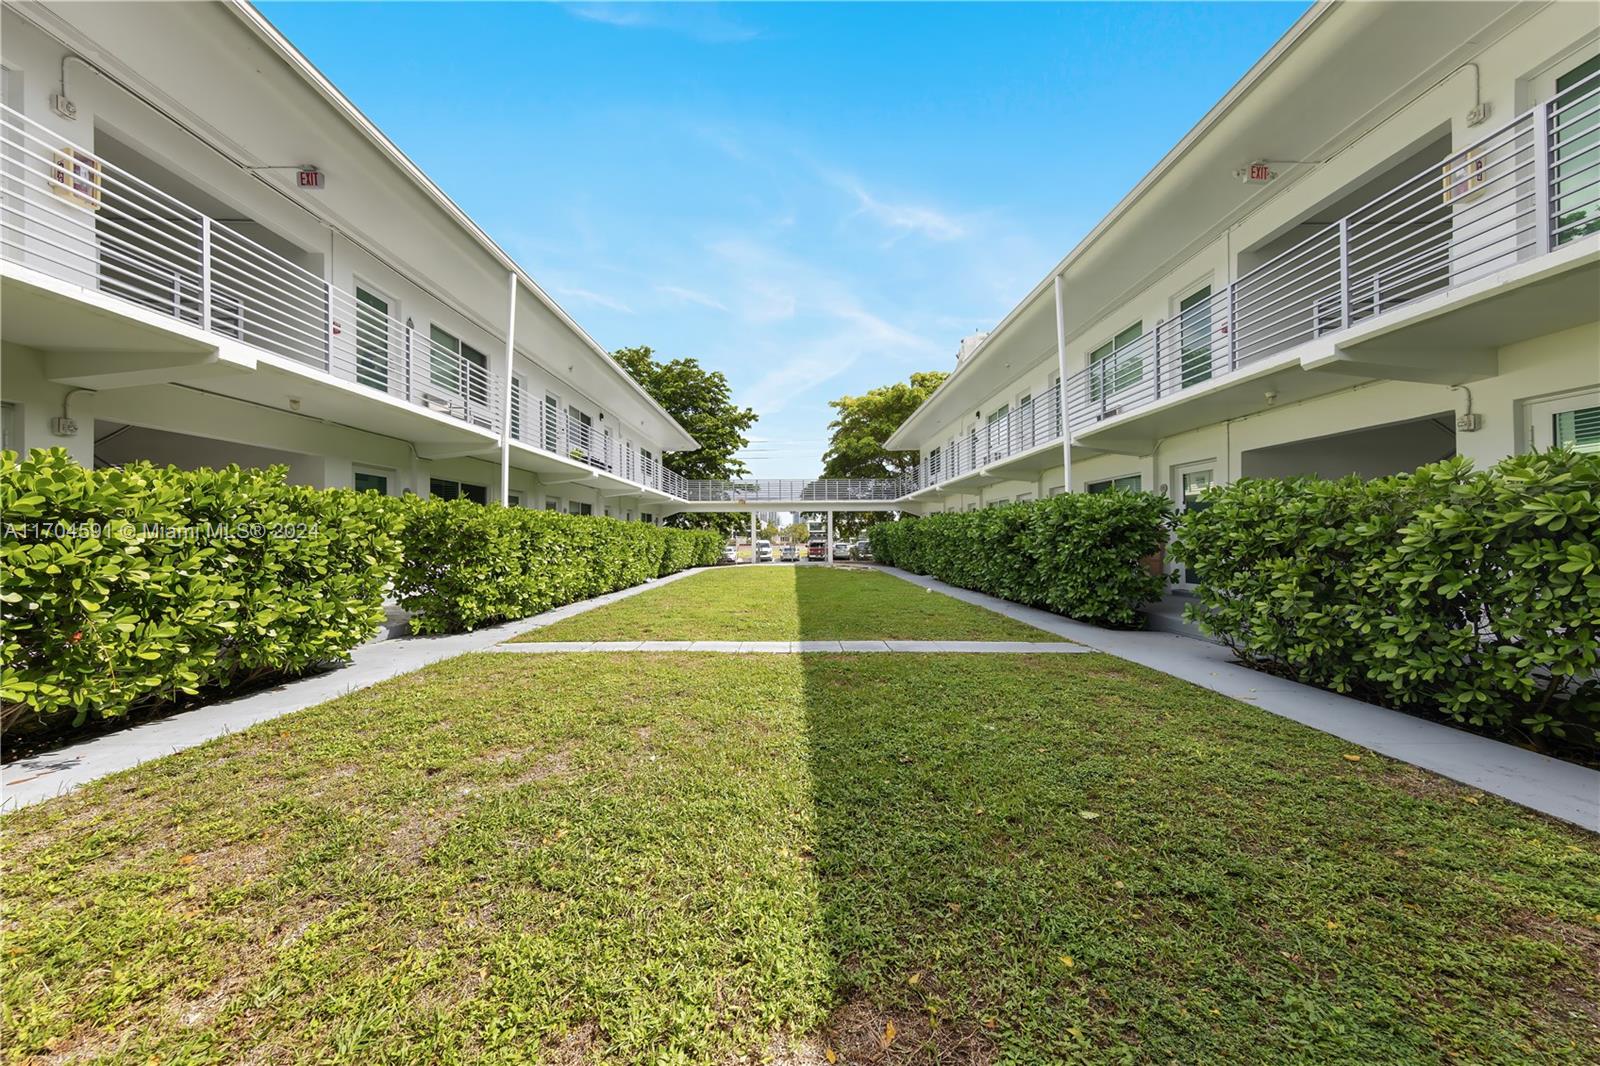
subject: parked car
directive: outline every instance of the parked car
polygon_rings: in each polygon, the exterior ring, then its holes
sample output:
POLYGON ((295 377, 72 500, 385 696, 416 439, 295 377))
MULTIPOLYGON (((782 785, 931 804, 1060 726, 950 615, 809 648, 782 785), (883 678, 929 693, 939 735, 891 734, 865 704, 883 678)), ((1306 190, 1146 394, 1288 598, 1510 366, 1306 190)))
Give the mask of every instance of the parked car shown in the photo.
POLYGON ((808 560, 813 561, 826 561, 827 555, 827 550, 825 542, 820 540, 814 540, 809 543, 808 550, 808 560))
POLYGON ((780 561, 785 562, 795 562, 798 558, 798 552, 797 547, 791 544, 782 546, 779 557, 780 561))
POLYGON ((840 541, 836 541, 833 546, 833 560, 849 560, 851 557, 851 546, 848 542, 840 541))
POLYGON ((724 546, 721 558, 723 563, 733 563, 737 561, 737 550, 735 545, 731 543, 724 546))
POLYGON ((771 562, 773 559, 773 552, 771 542, 766 540, 757 540, 754 558, 756 562, 771 562))

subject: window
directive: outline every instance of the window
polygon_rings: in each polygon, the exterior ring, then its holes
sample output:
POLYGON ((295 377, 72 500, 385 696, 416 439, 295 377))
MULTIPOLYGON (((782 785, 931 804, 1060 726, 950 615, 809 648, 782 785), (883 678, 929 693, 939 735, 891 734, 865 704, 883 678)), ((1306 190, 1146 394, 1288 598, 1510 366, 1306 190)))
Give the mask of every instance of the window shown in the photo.
POLYGON ((1010 409, 1008 404, 1003 404, 987 416, 985 424, 986 449, 987 453, 986 461, 1001 457, 1007 453, 1010 422, 1008 418, 1010 409))
POLYGON ((1211 287, 1207 285, 1184 298, 1179 302, 1180 374, 1182 387, 1186 388, 1208 379, 1212 376, 1211 351, 1212 318, 1211 311, 1211 287))
POLYGON ((577 501, 569 501, 569 513, 575 515, 593 515, 593 506, 588 503, 581 503, 577 501))
POLYGON ((430 483, 430 497, 449 499, 465 498, 479 504, 487 504, 488 496, 487 486, 459 482, 447 479, 431 478, 430 483))
POLYGON ((1554 443, 1558 445, 1569 445, 1581 452, 1600 453, 1600 406, 1563 411, 1554 414, 1552 432, 1554 443))
POLYGON ((522 412, 525 392, 521 377, 515 375, 511 378, 510 387, 510 435, 513 440, 523 440, 522 430, 523 422, 522 412))
POLYGON ((1525 409, 1524 423, 1527 430, 1527 450, 1541 451, 1560 446, 1570 446, 1581 452, 1600 453, 1600 390, 1588 389, 1556 398, 1528 404, 1525 409))
POLYGON ((645 512, 641 514, 641 520, 646 523, 654 525, 655 519, 653 513, 645 512))
POLYGON ((475 403, 487 404, 487 374, 473 374, 468 365, 486 370, 488 363, 485 355, 436 325, 430 325, 430 336, 432 343, 430 348, 429 377, 434 386, 475 403))
POLYGON ((1141 489, 1142 482, 1140 474, 1087 483, 1086 491, 1093 493, 1103 492, 1116 490, 1121 491, 1137 491, 1141 489))
POLYGON ((1048 496, 1053 497, 1065 494, 1066 490, 1064 485, 1052 487, 1049 491, 1048 496))
POLYGON ((512 507, 521 507, 521 499, 520 494, 514 493, 508 493, 507 498, 507 506, 512 507))
POLYGON ((569 456, 578 459, 588 459, 593 448, 592 417, 575 406, 569 406, 568 412, 569 456))
POLYGON ((0 449, 6 450, 21 451, 18 433, 18 416, 16 405, 11 402, 2 402, 0 406, 0 449))
POLYGON ((544 501, 544 509, 548 511, 553 511, 560 512, 564 510, 563 502, 559 499, 554 497, 546 497, 544 501))
POLYGON ((388 495, 388 478, 381 474, 358 470, 353 472, 353 488, 360 492, 372 492, 382 495, 388 495))
POLYGON ((356 292, 356 379, 359 384, 386 392, 389 386, 391 302, 387 298, 357 285, 356 292))
POLYGON ((1092 371, 1089 382, 1091 400, 1098 400, 1126 389, 1140 380, 1143 373, 1143 345, 1139 343, 1144 335, 1141 321, 1133 324, 1115 335, 1112 339, 1089 353, 1089 364, 1092 371))
POLYGON ((1554 243, 1559 244, 1600 230, 1600 192, 1595 185, 1595 168, 1600 162, 1600 112, 1596 108, 1596 90, 1600 85, 1600 54, 1586 60, 1556 79, 1555 115, 1552 120, 1553 204, 1556 210, 1554 243))
POLYGON ((940 477, 940 465, 941 451, 940 447, 934 447, 927 453, 927 479, 929 483, 937 483, 940 477))
POLYGON ((560 397, 546 393, 545 398, 543 434, 543 446, 546 451, 556 454, 559 450, 559 423, 560 397))
POLYGON ((1036 434, 1033 422, 1033 398, 1030 392, 1019 396, 1016 409, 1017 415, 1015 422, 1016 428, 1012 436, 1019 449, 1031 448, 1036 441, 1036 434))

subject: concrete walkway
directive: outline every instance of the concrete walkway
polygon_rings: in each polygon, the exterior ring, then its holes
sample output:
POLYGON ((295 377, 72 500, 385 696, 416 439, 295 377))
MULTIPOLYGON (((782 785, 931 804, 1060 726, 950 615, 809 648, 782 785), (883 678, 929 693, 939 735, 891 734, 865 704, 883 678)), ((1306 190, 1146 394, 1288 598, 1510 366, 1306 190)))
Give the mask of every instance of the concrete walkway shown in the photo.
POLYGON ((924 653, 1029 654, 1062 654, 1083 653, 1094 650, 1080 644, 1064 642, 852 640, 805 640, 801 641, 656 641, 522 642, 502 645, 484 650, 522 654, 648 652, 765 653, 770 654, 826 653, 924 653))
POLYGON ((279 716, 309 707, 459 654, 486 650, 522 633, 646 592, 699 572, 690 570, 513 622, 464 634, 432 637, 405 636, 374 640, 353 650, 351 663, 235 699, 219 702, 76 743, 0 767, 0 810, 10 810, 47 799, 93 780, 279 716))
POLYGON ((878 570, 1020 621, 1055 635, 1143 665, 1336 736, 1386 756, 1399 759, 1584 828, 1600 833, 1600 772, 1480 736, 1244 667, 1221 645, 1171 633, 1107 630, 881 565, 878 570))

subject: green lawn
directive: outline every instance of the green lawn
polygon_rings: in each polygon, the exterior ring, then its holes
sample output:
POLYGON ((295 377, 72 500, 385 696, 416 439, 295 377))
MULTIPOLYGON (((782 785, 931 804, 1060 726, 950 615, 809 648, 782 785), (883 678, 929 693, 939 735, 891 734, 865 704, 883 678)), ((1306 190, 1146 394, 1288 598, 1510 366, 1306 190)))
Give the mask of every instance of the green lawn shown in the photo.
POLYGON ((1592 1062, 1600 1025, 1600 849, 1595 838, 1211 693, 1106 656, 932 656, 506 655, 466 656, 152 763, 4 819, 4 1002, 7 1057, 99 1057, 126 1062, 790 1062, 982 1062, 1592 1062))
POLYGON ((712 569, 515 638, 524 641, 660 640, 966 640, 1055 641, 1059 638, 998 614, 927 590, 882 572, 802 564, 737 565, 712 569))

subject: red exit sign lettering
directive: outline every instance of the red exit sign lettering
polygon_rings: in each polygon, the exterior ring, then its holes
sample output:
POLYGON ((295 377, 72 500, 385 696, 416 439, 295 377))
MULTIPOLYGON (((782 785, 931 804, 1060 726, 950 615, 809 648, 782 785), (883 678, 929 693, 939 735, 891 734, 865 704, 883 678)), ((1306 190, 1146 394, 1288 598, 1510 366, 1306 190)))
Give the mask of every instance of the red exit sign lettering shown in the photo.
POLYGON ((297 185, 301 188, 321 189, 325 187, 325 176, 320 170, 313 168, 305 168, 297 171, 297 185))

